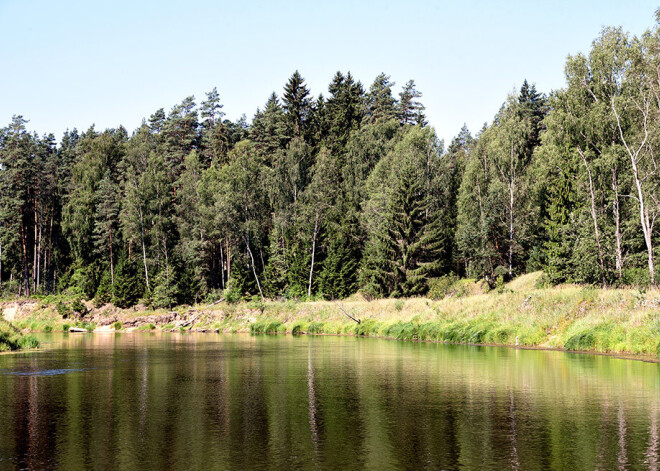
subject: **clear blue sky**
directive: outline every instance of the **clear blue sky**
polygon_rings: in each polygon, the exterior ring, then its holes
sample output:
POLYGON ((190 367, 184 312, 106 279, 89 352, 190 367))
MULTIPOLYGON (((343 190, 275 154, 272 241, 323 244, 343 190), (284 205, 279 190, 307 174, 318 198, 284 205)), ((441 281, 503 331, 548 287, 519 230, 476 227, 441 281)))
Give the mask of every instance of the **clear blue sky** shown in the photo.
POLYGON ((314 95, 327 94, 327 87, 336 70, 349 71, 367 87, 381 70, 396 82, 396 92, 412 77, 422 93, 430 123, 446 141, 459 132, 464 121, 474 133, 486 121, 490 121, 509 92, 526 78, 544 92, 565 86, 563 72, 566 55, 586 51, 603 26, 615 25, 637 35, 653 25, 657 1, 590 0, 556 1, 357 1, 201 1, 62 1, 0 0, 0 72, 0 127, 9 124, 12 114, 23 114, 33 131, 54 133, 58 139, 66 128, 87 129, 93 122, 99 130, 124 124, 130 132, 159 107, 168 110, 188 95, 195 95, 199 103, 214 86, 218 87, 227 117, 234 120, 244 113, 251 119, 257 107, 263 105, 271 91, 279 93, 293 70, 300 69, 314 95))

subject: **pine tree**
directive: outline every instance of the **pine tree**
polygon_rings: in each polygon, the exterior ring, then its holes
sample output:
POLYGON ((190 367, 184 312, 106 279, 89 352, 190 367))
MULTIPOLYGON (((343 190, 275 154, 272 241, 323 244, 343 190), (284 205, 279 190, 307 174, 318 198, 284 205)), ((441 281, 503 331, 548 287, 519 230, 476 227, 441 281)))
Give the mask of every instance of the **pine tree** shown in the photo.
POLYGON ((297 69, 290 78, 284 88, 283 101, 283 107, 285 112, 287 128, 287 136, 290 138, 306 136, 307 126, 311 110, 311 105, 310 92, 306 85, 304 80, 297 69))
POLYGON ((106 170, 102 180, 99 183, 95 195, 95 204, 96 206, 94 226, 94 243, 97 253, 100 258, 104 258, 107 256, 110 268, 111 284, 114 284, 114 267, 115 249, 120 243, 118 228, 119 222, 118 217, 120 209, 120 203, 118 199, 118 186, 112 181, 110 171, 106 170))
POLYGON ((266 103, 263 111, 257 110, 250 129, 250 140, 254 142, 256 149, 270 160, 272 159, 277 151, 285 147, 286 137, 284 114, 283 110, 279 103, 277 95, 273 92, 266 103))
MULTIPOLYGON (((199 126, 196 105, 193 95, 184 99, 180 104, 173 107, 163 125, 162 131, 163 139, 163 156, 169 172, 173 179, 176 180, 182 171, 185 158, 198 144, 198 130, 199 126)), ((213 110, 213 107, 218 105, 208 105, 211 107, 206 111, 214 113, 218 110, 213 110)))
POLYGON ((388 121, 396 117, 396 111, 397 101, 392 95, 392 87, 396 84, 390 81, 390 76, 381 73, 374 80, 366 97, 366 107, 365 120, 369 123, 375 123, 381 121, 388 121))
POLYGON ((426 125, 426 119, 424 114, 425 106, 416 100, 422 97, 422 93, 417 90, 414 80, 409 80, 404 86, 400 96, 398 110, 398 114, 401 124, 406 125, 406 124, 424 126, 426 125))
POLYGON ((206 94, 207 98, 201 105, 201 136, 200 143, 202 160, 206 166, 213 162, 223 160, 223 156, 228 152, 228 137, 222 119, 225 114, 222 110, 223 106, 220 102, 219 94, 215 86, 211 91, 206 94))
POLYGON ((351 132, 358 128, 364 116, 363 102, 364 98, 364 91, 361 82, 355 82, 349 71, 345 77, 341 72, 337 72, 333 78, 329 88, 330 95, 325 104, 325 113, 324 117, 328 131, 327 143, 329 148, 334 154, 339 155, 344 148, 351 132))

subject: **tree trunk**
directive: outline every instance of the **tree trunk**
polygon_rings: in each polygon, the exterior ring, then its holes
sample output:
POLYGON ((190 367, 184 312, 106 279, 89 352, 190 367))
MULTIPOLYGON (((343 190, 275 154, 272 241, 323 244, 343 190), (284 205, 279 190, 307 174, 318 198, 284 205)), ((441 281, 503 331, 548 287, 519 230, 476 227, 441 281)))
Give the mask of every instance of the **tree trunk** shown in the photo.
POLYGON ((49 234, 48 249, 47 268, 44 272, 47 278, 46 285, 46 289, 48 295, 50 292, 52 277, 48 275, 52 272, 52 253, 53 231, 53 225, 54 219, 55 205, 54 200, 51 207, 51 213, 49 234))
POLYGON ((633 175, 638 196, 640 215, 640 220, 647 249, 648 265, 651 284, 655 286, 654 258, 652 236, 652 225, 649 218, 648 209, 645 205, 643 188, 638 166, 639 155, 648 140, 647 122, 648 118, 648 100, 645 100, 644 104, 646 108, 641 108, 643 115, 644 138, 637 149, 633 151, 629 146, 625 139, 621 125, 619 116, 614 105, 614 99, 612 99, 612 109, 615 115, 621 139, 630 158, 633 171, 633 175))
POLYGON ((602 285, 604 289, 606 286, 606 280, 604 263, 603 252, 600 240, 600 235, 595 204, 595 191, 591 171, 587 161, 586 157, 580 148, 578 147, 578 151, 582 159, 588 174, 590 194, 591 201, 590 210, 594 225, 595 238, 597 246, 602 277, 602 285))
POLYGON ((109 233, 110 241, 110 259, 111 279, 111 284, 114 285, 114 272, 113 251, 113 239, 112 228, 110 225, 110 235, 109 233))
POLYGON ((259 290, 262 301, 264 300, 264 298, 262 290, 260 284, 259 279, 257 275, 256 270, 254 258, 249 244, 249 235, 248 235, 245 240, 246 240, 246 244, 247 250, 250 256, 252 264, 252 270, 259 290))
POLYGON ((27 247, 26 234, 23 216, 23 208, 21 205, 20 209, 21 229, 21 234, 23 254, 23 269, 24 283, 25 293, 27 297, 30 297, 29 274, 27 255, 27 247))
POLYGON ((223 292, 225 289, 225 264, 223 250, 223 245, 221 241, 220 246, 220 261, 221 281, 221 285, 223 292))
POLYGON ((315 260, 315 253, 316 241, 318 230, 318 223, 319 215, 317 211, 316 215, 313 236, 313 244, 312 251, 311 264, 309 276, 308 293, 308 297, 311 297, 312 284, 314 264, 315 260))
POLYGON ((513 270, 512 268, 513 264, 514 242, 514 184, 512 180, 509 185, 510 191, 509 216, 509 258, 508 262, 509 276, 511 279, 513 275, 513 270))
POLYGON ((613 203, 613 212, 615 223, 615 240, 616 246, 615 263, 619 281, 623 280, 622 279, 623 258, 622 251, 622 237, 620 227, 620 212, 618 186, 616 167, 612 167, 612 185, 615 195, 613 203))
POLYGON ((144 229, 142 209, 140 207, 139 212, 140 218, 141 238, 142 252, 146 286, 148 291, 151 292, 150 287, 148 275, 148 270, 147 266, 146 253, 145 240, 144 229))
POLYGON ((231 261, 231 253, 230 248, 229 241, 228 238, 226 242, 227 266, 227 286, 229 282, 230 281, 231 261))
POLYGON ((38 217, 37 196, 35 190, 34 199, 34 227, 33 250, 33 257, 32 261, 33 269, 32 267, 33 285, 33 292, 36 292, 37 286, 37 280, 38 276, 37 271, 38 271, 37 252, 38 226, 38 217))
POLYGON ((42 242, 42 216, 40 216, 39 221, 38 241, 37 252, 36 267, 37 265, 36 275, 35 292, 40 288, 41 276, 41 272, 42 242))

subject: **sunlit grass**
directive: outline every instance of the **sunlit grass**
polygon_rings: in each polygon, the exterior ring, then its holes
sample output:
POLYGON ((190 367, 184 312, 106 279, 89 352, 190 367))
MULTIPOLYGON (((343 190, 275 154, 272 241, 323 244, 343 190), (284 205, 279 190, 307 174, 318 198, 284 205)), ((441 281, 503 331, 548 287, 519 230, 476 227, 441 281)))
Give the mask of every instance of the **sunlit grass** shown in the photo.
MULTIPOLYGON (((160 330, 243 332, 258 334, 290 333, 295 334, 322 334, 382 337, 405 340, 459 343, 509 345, 645 355, 658 355, 660 348, 660 290, 641 291, 634 289, 603 289, 573 285, 544 288, 542 273, 531 273, 517 278, 499 290, 489 291, 484 283, 471 280, 456 280, 444 299, 413 298, 367 300, 358 294, 341 301, 274 301, 188 306, 176 308, 182 313, 192 309, 197 317, 194 324, 179 328, 173 323, 162 325, 146 324, 136 329, 142 331, 160 330)), ((19 330, 38 332, 67 330, 68 326, 51 305, 44 305, 25 318, 16 320, 14 324, 19 330)), ((120 311, 119 324, 140 316, 164 314, 168 311, 120 311)), ((94 325, 77 321, 74 325, 93 330, 94 325)))

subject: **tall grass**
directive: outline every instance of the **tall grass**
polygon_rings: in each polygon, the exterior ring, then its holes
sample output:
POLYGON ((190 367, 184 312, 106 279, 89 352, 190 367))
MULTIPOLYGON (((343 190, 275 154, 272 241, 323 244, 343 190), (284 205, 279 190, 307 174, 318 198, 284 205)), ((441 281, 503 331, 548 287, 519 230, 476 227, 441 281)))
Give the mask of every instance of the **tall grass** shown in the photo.
MULTIPOLYGON (((614 289, 603 290, 574 285, 548 287, 542 273, 531 273, 517 278, 500 289, 489 291, 486 283, 467 280, 442 279, 436 287, 433 298, 419 298, 366 300, 358 294, 341 302, 319 301, 252 302, 195 306, 204 315, 194 327, 218 329, 227 332, 250 332, 256 334, 290 333, 295 334, 334 334, 389 338, 405 340, 479 344, 512 345, 586 351, 625 353, 654 356, 660 354, 660 290, 614 289)), ((63 322, 49 306, 16 323, 19 328, 44 331, 48 324, 58 331, 63 322)), ((131 311, 127 316, 145 315, 131 311)), ((150 325, 139 330, 152 330, 150 325)))
POLYGON ((7 322, 1 319, 0 324, 0 352, 7 351, 13 351, 21 349, 30 349, 39 347, 39 341, 33 336, 29 334, 24 334, 7 322))

